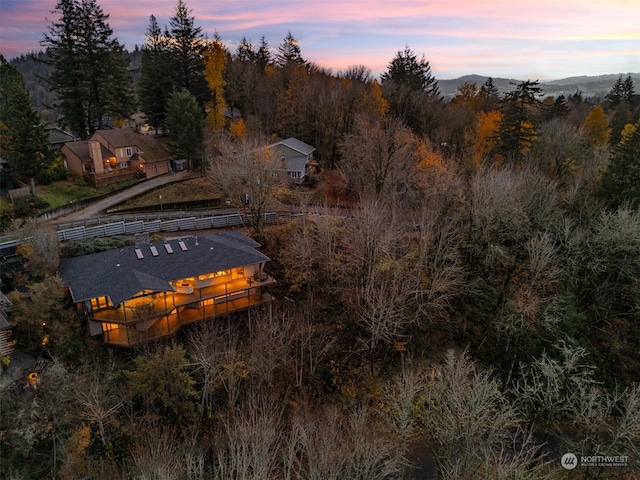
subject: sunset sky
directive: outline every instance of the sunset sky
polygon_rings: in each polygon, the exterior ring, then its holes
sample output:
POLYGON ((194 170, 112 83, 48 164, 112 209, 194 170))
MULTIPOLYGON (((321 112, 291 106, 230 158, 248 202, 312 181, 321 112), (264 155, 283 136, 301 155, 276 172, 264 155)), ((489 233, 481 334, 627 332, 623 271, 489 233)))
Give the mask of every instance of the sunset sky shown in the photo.
MULTIPOLYGON (((303 57, 335 72, 352 65, 366 65, 376 76, 385 71, 390 60, 407 45, 418 55, 425 55, 437 79, 447 79, 473 73, 490 76, 520 79, 557 79, 572 76, 640 72, 640 0, 322 0, 185 0, 199 26, 210 38, 216 31, 233 53, 242 36, 257 44, 263 34, 271 47, 275 49, 289 31, 299 41, 303 57)), ((8 58, 41 49, 39 44, 50 20, 58 18, 53 12, 56 0, 0 0, 0 53, 8 58)), ((142 45, 151 14, 155 15, 161 27, 167 25, 178 0, 97 0, 105 13, 110 15, 109 23, 119 41, 131 50, 136 45, 142 45)))

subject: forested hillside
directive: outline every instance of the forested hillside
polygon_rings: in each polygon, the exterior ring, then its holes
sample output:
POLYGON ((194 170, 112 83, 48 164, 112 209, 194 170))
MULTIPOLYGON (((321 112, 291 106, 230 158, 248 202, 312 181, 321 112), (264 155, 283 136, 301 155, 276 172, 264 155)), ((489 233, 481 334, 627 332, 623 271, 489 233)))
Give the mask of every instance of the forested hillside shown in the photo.
MULTIPOLYGON (((617 456, 622 466, 578 465, 570 478, 632 478, 640 466, 640 101, 631 75, 613 78, 604 97, 550 96, 537 81, 517 82, 502 93, 492 78, 460 85, 452 98, 445 98, 427 60, 406 47, 389 60, 388 70, 377 81, 363 64, 336 73, 319 69, 302 51, 292 32, 273 48, 264 37, 256 44, 246 39, 232 52, 217 35, 207 39, 183 1, 178 2, 166 32, 151 17, 145 45, 128 58, 139 59, 139 67, 120 72, 132 96, 121 96, 120 112, 143 111, 152 130, 169 138, 177 156, 189 159, 234 206, 254 215, 246 228, 269 258, 275 304, 182 328, 174 337, 131 350, 106 347, 98 337, 90 337, 57 276, 58 256, 122 245, 58 245, 56 234, 37 222, 15 222, 8 230, 32 240, 18 250, 25 268, 7 280, 13 285, 28 285, 28 293, 12 292, 11 322, 18 347, 39 357, 37 380, 30 384, 3 382, 0 470, 10 478, 90 478, 225 479, 568 478, 560 461, 563 454, 617 456), (279 177, 280 159, 271 158, 264 145, 291 136, 314 146, 321 171, 301 187, 279 177), (277 225, 264 224, 262 213, 281 209, 302 214, 277 225)), ((31 76, 23 75, 37 106, 57 97, 60 124, 89 134, 103 119, 81 114, 59 76, 56 91, 35 96, 31 76)), ((41 73, 52 74, 70 59, 57 50, 41 73)), ((92 98, 106 115, 116 115, 115 106, 96 94, 92 98)), ((80 72, 75 86, 90 85, 91 71, 80 72)), ((117 43, 104 50, 123 57, 117 43)), ((49 47, 61 48, 55 37, 49 47)))

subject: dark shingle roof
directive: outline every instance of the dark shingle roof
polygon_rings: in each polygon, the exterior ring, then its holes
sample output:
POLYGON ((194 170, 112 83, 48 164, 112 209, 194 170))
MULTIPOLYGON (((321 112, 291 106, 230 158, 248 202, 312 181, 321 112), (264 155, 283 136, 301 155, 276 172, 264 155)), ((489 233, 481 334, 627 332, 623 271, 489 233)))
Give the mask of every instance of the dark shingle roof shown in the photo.
POLYGON ((49 137, 49 141, 50 145, 56 145, 63 144, 69 142, 73 142, 77 139, 74 136, 56 127, 50 127, 46 129, 49 137))
POLYGON ((122 129, 99 130, 94 134, 101 136, 111 145, 115 148, 129 147, 134 146, 138 147, 141 151, 141 157, 147 162, 151 162, 164 161, 170 159, 170 154, 165 148, 162 140, 152 135, 145 135, 138 133, 134 130, 129 128, 120 128, 122 129))
POLYGON ((168 253, 162 242, 140 246, 143 258, 137 259, 136 247, 127 247, 115 250, 61 260, 60 270, 64 285, 69 287, 75 303, 98 297, 108 296, 113 304, 118 304, 143 290, 173 291, 168 282, 218 271, 269 261, 267 257, 255 249, 259 244, 238 232, 230 231, 213 234, 168 241, 174 253, 168 253), (155 246, 158 256, 153 256, 150 246, 155 246), (188 250, 183 251, 178 242, 182 241, 188 250))
MULTIPOLYGON (((79 141, 77 142, 70 142, 65 144, 63 148, 67 149, 73 153, 82 161, 90 161, 89 141, 79 141)), ((100 145, 102 158, 107 159, 113 157, 113 153, 106 149, 104 146, 100 145)))

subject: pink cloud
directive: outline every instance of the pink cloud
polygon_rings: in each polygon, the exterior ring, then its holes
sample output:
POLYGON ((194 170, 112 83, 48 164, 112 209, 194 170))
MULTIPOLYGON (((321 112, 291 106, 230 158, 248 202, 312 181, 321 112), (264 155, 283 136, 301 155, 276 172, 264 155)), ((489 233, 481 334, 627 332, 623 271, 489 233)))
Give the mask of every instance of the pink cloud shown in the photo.
MULTIPOLYGON (((481 69, 527 67, 523 57, 553 71, 560 71, 564 64, 588 74, 596 65, 588 58, 611 59, 610 68, 616 68, 619 64, 636 65, 640 56, 640 29, 637 25, 640 17, 640 1, 634 0, 453 0, 354 0, 347 2, 343 0, 275 0, 268 2, 261 0, 185 0, 200 28, 211 37, 217 31, 232 49, 243 35, 255 42, 264 34, 271 47, 277 46, 289 30, 299 40, 305 57, 335 71, 356 64, 364 64, 377 73, 383 71, 395 53, 407 44, 419 54, 425 54, 435 70, 439 68, 443 75, 464 71, 472 73, 481 69)), ((49 18, 56 18, 51 12, 57 0, 0 0, 0 53, 8 57, 38 49, 49 18)), ((98 0, 104 11, 110 15, 109 22, 117 38, 129 48, 143 44, 149 16, 154 13, 161 27, 167 25, 178 0, 138 0, 124 3, 120 0, 98 0)), ((606 63, 598 68, 607 69, 606 63)))

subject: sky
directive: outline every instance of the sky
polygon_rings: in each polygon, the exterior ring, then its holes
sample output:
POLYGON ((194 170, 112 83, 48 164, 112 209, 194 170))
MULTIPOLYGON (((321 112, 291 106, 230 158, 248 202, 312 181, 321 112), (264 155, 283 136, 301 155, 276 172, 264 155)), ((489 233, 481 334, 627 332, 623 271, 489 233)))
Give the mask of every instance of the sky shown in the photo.
MULTIPOLYGON (((436 79, 451 79, 470 74, 525 80, 529 79, 548 80, 577 76, 640 72, 640 0, 297 0, 184 0, 198 26, 210 38, 217 32, 232 53, 242 37, 257 45, 263 35, 272 49, 276 49, 289 31, 298 40, 303 58, 335 72, 357 65, 367 66, 375 77, 384 72, 395 55, 407 46, 419 56, 425 56, 436 79)), ((51 21, 59 18, 53 11, 57 0, 0 0, 0 53, 9 59, 24 53, 41 50, 40 42, 51 21)), ((98 0, 117 39, 128 49, 143 45, 150 15, 155 15, 161 27, 168 26, 178 0, 98 0)))

